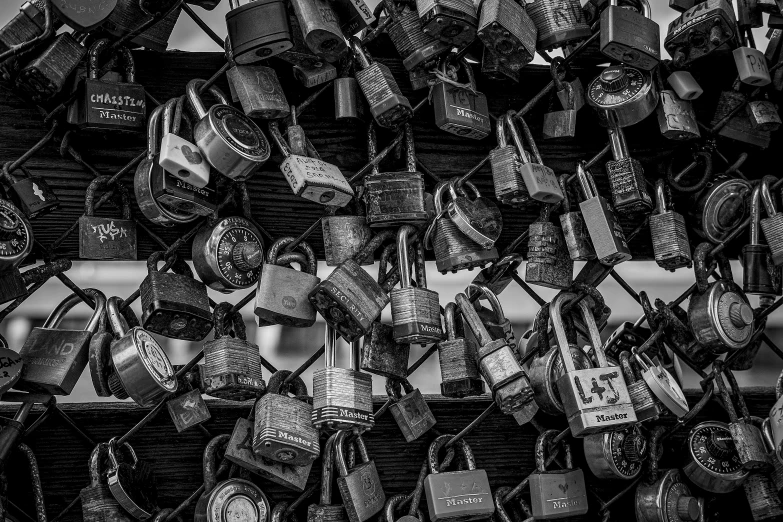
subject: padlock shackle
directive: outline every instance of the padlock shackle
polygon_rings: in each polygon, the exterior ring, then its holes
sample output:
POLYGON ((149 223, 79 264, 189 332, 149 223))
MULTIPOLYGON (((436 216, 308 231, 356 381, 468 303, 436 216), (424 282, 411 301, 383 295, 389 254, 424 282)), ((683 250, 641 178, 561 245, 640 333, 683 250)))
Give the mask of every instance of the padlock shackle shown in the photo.
MULTIPOLYGON (((528 158, 532 161, 542 166, 544 162, 533 136, 524 118, 517 115, 515 111, 509 110, 507 113, 509 123, 508 123, 512 130, 512 137, 513 133, 516 129, 515 121, 518 120, 518 125, 520 126, 525 137, 525 140, 532 154, 532 159, 528 158)), ((525 150, 522 147, 521 150, 525 150)))
POLYGON ((723 371, 732 393, 737 396, 737 405, 739 408, 739 413, 745 421, 747 423, 751 423, 752 419, 748 408, 736 379, 731 369, 723 367, 723 371))
MULTIPOLYGON (((340 430, 335 434, 334 445, 334 461, 339 477, 346 477, 349 473, 349 468, 345 456, 345 445, 347 441, 348 430, 340 430)), ((358 450, 361 459, 363 463, 370 462, 369 456, 363 440, 360 435, 356 435, 353 440, 358 450)))
POLYGON ((769 187, 778 181, 777 177, 770 175, 765 175, 762 179, 760 183, 761 188, 760 191, 761 200, 764 206, 767 217, 772 217, 778 213, 775 202, 769 187))
MULTIPOLYGON (((90 295, 95 300, 95 307, 91 316, 84 330, 94 334, 96 333, 103 317, 106 312, 106 296, 100 291, 93 288, 85 288, 84 292, 90 295)), ((60 324, 67 313, 75 306, 83 301, 79 295, 73 293, 64 299, 51 313, 42 327, 45 328, 56 329, 60 324)))
POLYGON ((400 276, 400 287, 404 289, 412 287, 412 279, 410 269, 410 259, 407 245, 409 236, 416 233, 416 229, 410 225, 403 225, 398 229, 396 240, 397 247, 398 269, 400 276))
POLYGON ((360 41, 357 37, 353 36, 349 38, 349 46, 360 69, 364 70, 369 67, 372 63, 372 59, 363 47, 360 41))
MULTIPOLYGON (((306 263, 302 265, 302 271, 311 275, 315 276, 317 271, 317 259, 313 249, 306 241, 302 240, 297 245, 295 249, 300 251, 306 257, 306 263)), ((289 236, 285 236, 276 240, 269 248, 267 255, 267 264, 282 265, 278 261, 278 256, 283 248, 295 242, 296 238, 289 236)))
MULTIPOLYGON (((373 162, 377 155, 377 143, 376 126, 374 121, 370 121, 368 125, 367 153, 369 162, 373 162)), ((379 174, 379 169, 378 165, 374 163, 371 169, 371 174, 379 174)))
MULTIPOLYGON (((547 447, 550 443, 550 439, 554 439, 559 433, 557 430, 551 429, 541 433, 537 438, 534 451, 537 472, 546 472, 546 453, 547 447)), ((572 453, 570 444, 564 441, 560 442, 564 448, 566 469, 569 470, 574 469, 572 453)))
POLYGON ((207 444, 204 450, 202 464, 204 484, 204 491, 203 495, 206 497, 210 494, 217 484, 217 473, 218 469, 217 452, 221 449, 227 446, 231 436, 227 434, 221 434, 211 439, 207 444))
MULTIPOLYGON (((455 435, 445 434, 435 438, 429 447, 427 456, 430 474, 436 474, 440 473, 440 463, 438 457, 440 450, 445 447, 447 443, 453 439, 455 435)), ((469 471, 476 470, 475 458, 470 448, 462 437, 455 443, 462 454, 465 463, 469 471)))
POLYGON ((95 212, 95 192, 98 190, 115 190, 120 198, 120 205, 122 212, 122 220, 131 220, 130 196, 128 190, 122 183, 118 182, 110 184, 111 176, 105 175, 94 178, 86 189, 85 198, 85 216, 89 217, 93 217, 95 212))
POLYGON ((496 322, 501 324, 507 320, 498 297, 486 284, 482 283, 471 282, 467 288, 468 292, 467 295, 472 298, 474 290, 480 294, 480 296, 475 302, 477 305, 482 299, 486 299, 489 303, 495 316, 496 322))
POLYGON ((658 178, 660 179, 656 180, 655 187, 656 209, 655 210, 657 214, 663 214, 667 211, 666 194, 666 187, 665 182, 663 178, 658 178))
POLYGON ((493 340, 472 304, 464 293, 458 293, 455 297, 455 301, 460 310, 465 321, 473 333, 480 345, 484 346, 488 344, 493 340))
MULTIPOLYGON (((558 347, 561 355, 566 372, 571 373, 577 370, 571 354, 562 314, 562 309, 565 304, 574 300, 577 298, 576 294, 568 292, 562 292, 555 297, 550 306, 550 314, 552 323, 558 343, 558 347)), ((591 344, 595 352, 596 359, 598 363, 598 367, 604 368, 608 366, 602 343, 594 317, 587 302, 583 299, 578 302, 579 309, 581 310, 584 324, 587 328, 591 344)))
POLYGON ((709 283, 708 279, 715 265, 719 266, 722 278, 728 281, 733 281, 733 277, 729 261, 722 251, 717 253, 713 258, 711 256, 709 266, 707 263, 707 259, 714 246, 708 242, 703 242, 696 247, 693 256, 693 261, 696 283, 698 292, 703 294, 709 289, 709 283))
POLYGON ((335 366, 336 358, 336 347, 338 336, 337 330, 335 329, 327 323, 325 329, 324 345, 325 349, 324 358, 325 368, 330 368, 335 366))
POLYGON ((88 468, 90 479, 90 487, 94 488, 101 485, 102 477, 102 473, 100 469, 100 465, 103 460, 103 456, 108 453, 108 443, 103 442, 96 445, 92 451, 88 460, 88 468))
POLYGON ((147 161, 155 161, 155 155, 159 152, 160 140, 159 130, 161 115, 164 111, 164 106, 160 105, 153 109, 149 117, 147 125, 147 161))
POLYGON ((407 121, 404 125, 405 141, 406 163, 406 168, 409 173, 417 173, 417 162, 416 158, 414 136, 411 123, 407 121))
POLYGON ((658 468, 660 459, 662 455, 661 439, 667 428, 657 424, 651 431, 648 445, 649 449, 648 466, 648 483, 654 483, 658 480, 659 476, 658 468))
POLYGON ((511 137, 517 150, 517 155, 522 165, 530 163, 530 158, 527 152, 524 148, 524 145, 520 136, 517 128, 513 120, 514 111, 509 111, 504 118, 507 130, 511 137))
POLYGON ((495 123, 496 139, 499 148, 503 147, 508 146, 508 139, 506 133, 505 117, 497 118, 495 123))
POLYGON ((569 185, 568 180, 570 176, 567 174, 563 174, 558 177, 558 183, 561 189, 563 196, 562 203, 561 201, 563 215, 571 212, 570 199, 568 193, 568 189, 569 185))
POLYGON ((760 230, 761 208, 761 191, 762 183, 757 183, 752 190, 750 200, 750 245, 760 245, 760 230))
POLYGON ((120 312, 120 308, 121 298, 117 296, 113 296, 108 299, 106 305, 106 311, 109 321, 110 326, 116 337, 120 338, 126 335, 129 329, 127 321, 120 312))
MULTIPOLYGON (((202 79, 191 79, 186 86, 186 93, 189 101, 196 113, 199 119, 203 119, 207 114, 207 110, 198 92, 202 85, 206 84, 206 80, 202 79)), ((217 98, 220 105, 230 105, 224 93, 218 88, 218 87, 211 85, 208 90, 217 98)))
MULTIPOLYGON (((457 339, 456 317, 457 305, 453 302, 449 302, 444 309, 444 319, 447 341, 453 341, 457 339)), ((781 374, 781 378, 783 378, 783 371, 781 374)))
POLYGON ((625 135, 621 127, 615 126, 610 126, 606 128, 608 134, 613 157, 615 161, 626 159, 629 157, 628 147, 625 135))
POLYGON ((776 382, 775 388, 776 400, 779 400, 783 395, 783 371, 782 369, 776 382))
POLYGON ((619 355, 618 360, 624 377, 627 385, 630 385, 638 380, 632 367, 630 359, 630 352, 624 349, 619 355))
MULTIPOLYGON (((382 280, 386 277, 388 270, 388 262, 392 255, 396 256, 396 243, 390 243, 384 247, 380 257, 379 263, 379 267, 377 281, 380 285, 382 280)), ((395 279, 399 277, 399 273, 397 271, 396 275, 388 276, 396 280, 395 281, 394 284, 396 284, 397 280, 395 279)))
POLYGON ((494 490, 493 499, 495 507, 495 513, 497 516, 499 522, 513 522, 505 508, 504 498, 511 492, 512 488, 507 486, 503 486, 494 490))
POLYGON ((395 237, 395 231, 387 229, 376 234, 368 241, 364 245, 359 252, 354 255, 352 259, 360 265, 363 261, 372 260, 374 252, 385 242, 388 240, 393 240, 395 237))
POLYGON ((49 522, 46 513, 44 497, 38 464, 34 453, 28 445, 20 442, 16 447, 24 456, 28 463, 36 511, 36 518, 37 522, 49 522))
POLYGON ((406 395, 414 392, 414 388, 407 379, 399 379, 387 377, 385 384, 385 389, 388 397, 394 402, 399 401, 402 397, 402 391, 404 390, 406 395))
POLYGON ((321 455, 321 461, 322 465, 321 476, 320 505, 331 505, 332 501, 332 486, 334 474, 334 469, 335 463, 334 452, 335 442, 339 433, 339 431, 331 435, 324 444, 321 455))
POLYGON ((270 120, 268 123, 268 129, 272 138, 272 140, 280 151, 284 158, 289 158, 292 154, 291 150, 288 144, 281 134, 277 120, 270 120))
POLYGON ((292 395, 295 397, 304 397, 308 396, 308 388, 299 375, 284 385, 285 380, 293 373, 288 370, 279 370, 270 376, 266 389, 268 393, 284 395, 292 395))
POLYGON ((586 170, 586 162, 582 161, 577 163, 577 178, 584 194, 585 200, 593 198, 598 196, 598 192, 593 176, 586 170))
MULTIPOLYGON (((411 496, 401 493, 392 496, 388 498, 384 507, 384 518, 381 519, 382 522, 394 522, 398 520, 395 514, 400 504, 407 500, 411 496)), ((416 514, 410 515, 415 517, 420 521, 424 521, 426 520, 422 512, 417 506, 413 511, 416 514)))
POLYGON ((98 63, 98 59, 103 52, 109 45, 109 41, 106 37, 98 40, 96 40, 90 47, 88 51, 88 79, 98 79, 98 72, 99 68, 98 63))
POLYGON ((231 317, 227 317, 229 311, 232 309, 233 305, 227 302, 221 302, 215 307, 213 312, 214 330, 214 340, 230 336, 230 330, 234 333, 237 339, 246 340, 246 329, 243 318, 239 312, 234 312, 231 317), (231 329, 229 330, 227 326, 228 321, 231 321, 231 329))

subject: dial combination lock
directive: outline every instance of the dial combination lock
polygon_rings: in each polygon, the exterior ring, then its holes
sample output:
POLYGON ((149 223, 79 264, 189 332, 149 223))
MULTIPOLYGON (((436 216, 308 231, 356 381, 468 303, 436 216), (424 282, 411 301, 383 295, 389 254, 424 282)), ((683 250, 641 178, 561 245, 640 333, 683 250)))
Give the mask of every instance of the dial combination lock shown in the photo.
POLYGON ((688 478, 697 486, 712 493, 726 493, 739 488, 748 476, 748 472, 744 470, 735 447, 728 425, 722 422, 714 421, 708 421, 695 426, 690 432, 687 440, 686 461, 683 471, 688 478))
POLYGON ((193 240, 192 256, 195 269, 201 280, 210 287, 220 292, 227 293, 254 285, 258 280, 263 259, 263 243, 258 229, 248 220, 242 217, 234 216, 221 219, 211 228, 202 229, 193 240))
POLYGON ((10 202, 0 199, 0 271, 18 267, 30 253, 32 249, 33 237, 31 225, 25 216, 10 202))
POLYGON ((601 122, 604 126, 623 127, 633 125, 643 120, 655 110, 658 100, 655 84, 650 73, 628 66, 619 65, 605 68, 598 77, 590 83, 587 91, 588 103, 598 111, 601 122))
POLYGON ((635 478, 640 472, 647 453, 647 442, 645 438, 637 427, 631 427, 626 429, 603 433, 591 434, 584 438, 584 448, 586 460, 591 471, 597 478, 608 479, 624 479, 629 480, 635 478))

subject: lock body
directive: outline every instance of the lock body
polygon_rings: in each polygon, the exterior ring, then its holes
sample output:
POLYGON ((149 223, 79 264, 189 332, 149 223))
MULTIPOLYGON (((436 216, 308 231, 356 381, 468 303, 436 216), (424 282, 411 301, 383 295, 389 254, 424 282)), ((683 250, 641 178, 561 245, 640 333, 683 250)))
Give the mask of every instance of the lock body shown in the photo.
POLYGON ((395 339, 398 343, 427 344, 441 340, 443 336, 440 316, 439 297, 437 292, 425 288, 409 287, 405 288, 392 289, 390 295, 393 325, 395 339))
POLYGON ((462 337, 439 342, 438 347, 439 360, 441 375, 441 394, 447 397, 461 398, 484 394, 485 390, 484 383, 480 377, 476 360, 477 350, 474 342, 462 337))
POLYGON ((263 457, 292 466, 311 465, 320 453, 318 432, 312 425, 311 418, 313 407, 305 401, 275 393, 267 393, 255 404, 255 427, 253 431, 253 451, 257 457, 263 457))
POLYGON ((641 471, 646 449, 646 440, 636 426, 624 429, 590 435, 584 438, 584 445, 585 459, 592 473, 599 479, 614 479, 631 480, 637 477, 641 471))
POLYGON ((86 331, 66 330, 52 328, 34 328, 19 353, 24 364, 21 379, 13 386, 17 389, 50 393, 54 395, 69 395, 87 364, 88 348, 92 334, 86 331))
POLYGON ((731 3, 724 0, 707 0, 698 3, 683 13, 669 24, 667 35, 664 40, 664 47, 672 58, 675 67, 682 68, 718 50, 732 49, 738 46, 735 14, 731 3))
POLYGON ((145 91, 143 86, 137 83, 115 82, 106 81, 99 79, 85 78, 83 84, 83 95, 75 100, 74 111, 69 111, 69 122, 84 130, 100 130, 134 132, 144 131, 146 122, 145 91))
POLYGON ((83 259, 108 260, 136 260, 137 243, 136 224, 133 220, 92 216, 80 216, 79 221, 79 257, 83 259))
POLYGON ((424 201, 424 183, 423 176, 416 172, 372 173, 365 178, 365 199, 367 210, 367 222, 370 227, 387 227, 407 224, 418 226, 425 224, 428 219, 424 201))
POLYGON ((263 393, 264 387, 258 346, 239 338, 234 338, 226 335, 204 343, 204 365, 201 371, 201 377, 205 393, 217 398, 238 401, 244 401, 263 393))
POLYGON ((527 12, 538 30, 537 45, 538 49, 550 50, 556 47, 562 47, 574 42, 588 38, 591 34, 590 26, 586 23, 584 14, 579 0, 567 0, 563 2, 548 2, 544 0, 536 0, 526 6, 527 12))
POLYGON ((29 218, 33 219, 58 209, 60 205, 60 203, 55 193, 51 189, 43 178, 31 176, 19 180, 12 184, 9 195, 14 204, 29 218))
POLYGON ((583 217, 598 259, 602 264, 614 265, 631 259, 632 255, 626 241, 624 233, 609 203, 602 196, 595 196, 579 204, 583 217))
POLYGON ((569 287, 573 280, 573 261, 569 256, 562 230, 550 222, 546 221, 536 221, 529 226, 528 256, 525 278, 526 282, 550 288, 561 289, 569 287))
POLYGON ((692 264, 691 251, 684 216, 669 209, 668 211, 651 215, 649 222, 656 264, 665 269, 672 271, 692 264))
POLYGON ((733 229, 749 215, 749 208, 745 202, 752 189, 747 181, 735 178, 717 177, 693 198, 690 214, 694 221, 694 230, 701 236, 713 243, 721 243, 733 229))
POLYGON ((312 420, 313 426, 330 430, 351 429, 355 428, 363 431, 371 429, 375 423, 373 411, 371 390, 372 386, 371 376, 354 370, 335 367, 328 367, 315 371, 313 379, 313 405, 312 420))
POLYGON ((595 258, 596 254, 589 235, 583 216, 580 212, 566 212, 560 216, 561 227, 569 254, 572 260, 577 261, 586 261, 595 258))
POLYGON ((537 28, 524 8, 512 0, 489 0, 481 4, 481 8, 477 34, 487 48, 494 52, 498 59, 513 70, 518 70, 530 63, 535 55, 537 39, 537 28))
POLYGON ((424 33, 441 41, 454 46, 462 48, 472 43, 476 36, 477 26, 478 21, 476 8, 471 0, 461 0, 446 2, 439 0, 417 0, 416 5, 424 33))
POLYGON ((204 339, 212 328, 212 315, 205 286, 188 275, 151 271, 141 284, 140 289, 143 313, 142 324, 145 329, 164 336, 197 341, 204 339))
POLYGON ((441 81, 433 87, 432 94, 436 125, 442 130, 456 135, 473 139, 482 139, 489 135, 491 129, 487 99, 483 93, 472 93, 466 89, 453 86, 441 81))
POLYGON ((315 323, 316 311, 308 299, 309 295, 320 281, 317 276, 278 265, 267 263, 264 267, 257 287, 255 313, 261 322, 269 324, 279 324, 291 327, 308 327, 315 323))
POLYGON ((404 437, 407 442, 411 442, 417 439, 427 432, 436 424, 436 420, 430 409, 419 390, 416 389, 411 392, 407 393, 397 401, 392 403, 389 409, 404 437))
POLYGON ((394 336, 394 327, 380 322, 376 322, 372 326, 370 332, 365 338, 362 350, 361 369, 366 372, 394 379, 406 379, 411 345, 397 342, 394 336))
POLYGON ((472 470, 448 472, 427 475, 424 484, 424 489, 431 522, 450 521, 469 521, 486 519, 494 512, 495 507, 486 470, 472 470), (470 496, 466 498, 462 490, 468 491, 470 496))
POLYGON ((738 489, 747 478, 748 472, 743 469, 728 427, 725 423, 714 421, 706 421, 692 428, 688 436, 685 451, 685 463, 682 467, 682 471, 694 485, 709 492, 719 494, 727 493, 738 489))
POLYGON ((696 139, 701 136, 697 122, 695 113, 690 102, 679 97, 675 91, 671 90, 662 90, 660 93, 660 102, 656 110, 657 118, 661 134, 668 139, 679 140, 685 140, 696 139))
POLYGON ((353 190, 337 166, 331 164, 316 158, 291 154, 282 161, 280 167, 294 194, 309 200, 325 205, 341 207, 346 205, 351 199, 353 195, 353 190))
MULTIPOLYGON (((558 347, 552 347, 545 355, 534 357, 528 368, 528 373, 535 400, 543 412, 549 415, 558 416, 564 413, 562 399, 556 383, 563 376, 565 371, 558 347)), ((581 370, 588 369, 593 366, 588 357, 575 345, 569 345, 569 349, 577 369, 581 370)))
POLYGON ((660 61, 660 32, 658 24, 641 14, 621 7, 617 5, 609 5, 602 11, 600 20, 601 24, 600 49, 603 54, 612 59, 647 71, 654 69, 660 61))
POLYGON ((290 112, 290 106, 274 69, 259 65, 252 65, 244 66, 238 65, 229 69, 226 74, 229 82, 232 87, 245 114, 251 118, 272 119, 286 118, 290 112))
POLYGON ((535 470, 530 476, 531 506, 536 520, 547 520, 582 515, 588 512, 587 494, 584 479, 584 472, 580 469, 564 469, 540 472, 535 470))
POLYGON ((637 419, 631 399, 619 367, 613 367, 587 369, 565 374, 557 380, 557 385, 570 426, 575 437, 621 428, 635 423, 637 419))
POLYGON ((412 108, 409 101, 401 92, 390 70, 385 65, 375 62, 355 73, 355 77, 370 107, 370 112, 380 127, 395 128, 411 118, 413 114, 412 108))
POLYGON ((46 102, 62 90, 67 80, 87 53, 87 49, 76 41, 72 35, 66 32, 59 35, 34 59, 20 69, 15 81, 16 87, 27 94, 37 103, 46 102))
POLYGON ((702 508, 697 498, 693 496, 689 487, 683 480, 679 470, 675 469, 665 470, 660 478, 651 484, 643 482, 637 487, 635 501, 636 519, 640 522, 672 522, 702 520, 702 508))
POLYGON ((255 63, 286 51, 293 47, 292 35, 284 2, 280 0, 257 0, 230 10, 226 15, 226 24, 233 57, 237 64, 243 65, 255 63))
POLYGON ((334 89, 334 95, 335 117, 336 121, 346 121, 365 120, 366 116, 366 110, 364 101, 357 80, 351 77, 341 77, 335 79, 333 83, 334 89))

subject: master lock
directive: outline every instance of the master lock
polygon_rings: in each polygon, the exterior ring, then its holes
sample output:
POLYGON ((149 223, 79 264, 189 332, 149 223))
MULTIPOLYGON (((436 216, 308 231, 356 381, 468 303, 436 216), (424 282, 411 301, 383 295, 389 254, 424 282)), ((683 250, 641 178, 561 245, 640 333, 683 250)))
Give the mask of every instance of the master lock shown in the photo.
POLYGON ((338 472, 337 485, 344 503, 346 512, 349 522, 364 522, 383 509, 386 498, 375 463, 370 459, 363 439, 360 434, 356 434, 353 441, 357 447, 361 462, 349 469, 345 454, 344 443, 348 434, 347 430, 341 430, 336 434, 334 451, 335 465, 338 472))
POLYGON ((230 9, 225 15, 229 44, 232 55, 237 64, 243 65, 250 64, 263 60, 281 53, 293 47, 292 35, 285 4, 282 0, 257 0, 253 1, 239 0, 229 0, 230 9))
POLYGON ((562 202, 562 213, 559 218, 565 241, 571 259, 575 261, 587 261, 596 257, 595 250, 592 244, 585 222, 584 217, 580 211, 572 211, 570 201, 568 182, 569 174, 561 174, 558 179, 564 198, 562 202))
POLYGON ((427 34, 455 47, 462 48, 471 44, 476 37, 478 18, 477 9, 473 2, 469 0, 446 1, 442 0, 417 0, 416 5, 423 31, 427 34))
POLYGON ((119 182, 109 185, 110 176, 99 176, 88 185, 85 196, 85 214, 79 218, 79 257, 83 259, 108 260, 137 260, 137 246, 136 223, 131 218, 130 199, 127 189, 119 182), (95 192, 99 189, 116 190, 119 197, 122 210, 122 218, 111 218, 95 216, 94 204, 95 192))
POLYGON ((545 464, 547 448, 550 440, 558 434, 558 430, 546 430, 539 435, 536 441, 535 450, 536 470, 531 473, 529 479, 532 512, 535 520, 545 520, 565 518, 582 515, 588 513, 587 493, 583 470, 574 468, 570 444, 563 442, 566 468, 559 470, 546 470, 545 464))
POLYGON ((435 115, 435 124, 440 129, 453 134, 473 139, 484 139, 490 132, 490 118, 486 95, 477 91, 475 77, 471 65, 464 59, 460 60, 459 64, 466 74, 468 81, 466 85, 456 82, 458 67, 449 63, 449 56, 441 58, 439 72, 445 80, 436 82, 431 88, 431 99, 435 115))
POLYGON ((485 391, 484 384, 479 375, 477 360, 477 349, 473 341, 465 338, 461 322, 458 324, 457 304, 450 302, 445 306, 444 320, 447 339, 438 343, 438 350, 441 379, 441 394, 447 397, 463 398, 469 396, 482 395, 485 391))
POLYGON ((20 179, 13 175, 9 169, 12 162, 8 161, 3 165, 2 178, 8 182, 10 186, 9 196, 14 204, 30 219, 47 214, 59 208, 60 203, 56 195, 47 184, 44 178, 34 176, 26 166, 21 165, 17 168, 25 175, 20 179))
POLYGON ((229 216, 218 220, 214 225, 202 227, 194 238, 191 251, 193 263, 197 276, 209 287, 223 293, 229 293, 239 289, 249 288, 258 280, 263 259, 263 243, 260 232, 250 220, 237 216, 229 216))
POLYGON ((725 46, 732 48, 738 46, 736 19, 731 3, 726 0, 707 0, 695 4, 670 23, 664 42, 664 47, 671 57, 676 68, 685 67, 719 49, 725 46))
POLYGON ((609 5, 602 11, 600 19, 600 51, 609 58, 646 71, 654 69, 660 61, 660 32, 658 24, 653 21, 649 0, 636 0, 640 7, 641 13, 620 7, 617 0, 609 0, 609 5))
POLYGON ((643 463, 647 455, 647 440, 636 425, 623 429, 589 435, 583 439, 585 459, 592 473, 599 479, 614 479, 631 480, 637 477, 641 471, 643 463))
POLYGON ((670 208, 667 209, 667 188, 663 179, 658 179, 655 185, 656 207, 654 213, 650 216, 649 224, 655 259, 658 266, 673 272, 679 268, 692 266, 691 250, 684 217, 670 208))
POLYGON ((89 288, 83 290, 95 300, 95 308, 84 330, 66 330, 58 327, 69 310, 82 301, 78 294, 71 294, 54 309, 41 327, 34 328, 18 353, 23 362, 22 375, 13 387, 21 390, 42 392, 57 395, 69 395, 72 391, 87 364, 89 346, 92 336, 97 330, 106 308, 106 298, 100 291, 89 288))
POLYGON ((658 101, 657 86, 649 72, 626 65, 606 67, 588 86, 587 93, 587 102, 598 111, 599 121, 605 126, 626 127, 642 121, 654 111, 658 101))
POLYGON ((513 0, 489 0, 480 4, 480 14, 478 28, 478 37, 495 56, 513 70, 519 70, 533 60, 536 52, 537 29, 524 7, 513 0))
POLYGON ((716 421, 705 421, 693 427, 687 436, 685 450, 683 472, 694 485, 708 492, 719 494, 727 493, 738 489, 747 478, 749 472, 744 470, 728 427, 725 423, 716 421))

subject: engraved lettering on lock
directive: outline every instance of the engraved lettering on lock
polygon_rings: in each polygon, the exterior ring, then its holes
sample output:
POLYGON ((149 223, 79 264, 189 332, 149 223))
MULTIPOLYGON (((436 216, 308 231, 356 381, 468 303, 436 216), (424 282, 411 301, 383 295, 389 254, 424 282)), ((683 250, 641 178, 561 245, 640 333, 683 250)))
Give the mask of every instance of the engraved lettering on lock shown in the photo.
POLYGON ((288 432, 283 430, 277 429, 277 438, 298 444, 307 448, 313 448, 313 442, 303 438, 292 434, 288 432))
POLYGON ((609 415, 602 415, 600 414, 596 415, 595 420, 600 423, 618 420, 628 419, 628 413, 616 413, 609 415))
POLYGON ((551 506, 553 510, 572 508, 581 504, 578 499, 569 500, 565 499, 550 499, 549 502, 552 502, 552 506, 551 506))
MULTIPOLYGON (((470 494, 452 497, 450 498, 445 498, 446 502, 446 507, 450 507, 464 505, 483 503, 485 497, 477 495, 486 495, 483 493, 478 494, 470 494), (465 498, 459 498, 461 497, 467 497, 465 498)), ((441 498, 437 500, 444 500, 444 498, 441 498)))
POLYGON ((28 353, 32 355, 39 355, 62 356, 68 355, 73 352, 75 347, 74 343, 62 341, 59 345, 41 344, 35 345, 31 347, 28 353))

